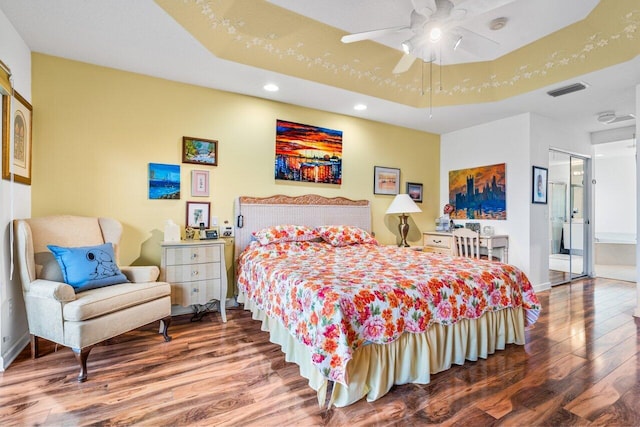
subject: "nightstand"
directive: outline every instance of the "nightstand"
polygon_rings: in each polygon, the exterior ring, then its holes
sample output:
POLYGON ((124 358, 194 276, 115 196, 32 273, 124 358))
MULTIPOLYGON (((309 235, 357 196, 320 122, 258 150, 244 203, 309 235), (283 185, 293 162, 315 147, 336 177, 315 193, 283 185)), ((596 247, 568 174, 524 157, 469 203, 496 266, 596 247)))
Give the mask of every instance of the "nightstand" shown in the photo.
POLYGON ((213 300, 217 299, 222 320, 226 322, 225 306, 227 293, 227 271, 225 259, 225 240, 187 240, 176 242, 162 242, 161 267, 160 280, 171 283, 171 303, 185 307, 191 305, 204 305, 213 300))

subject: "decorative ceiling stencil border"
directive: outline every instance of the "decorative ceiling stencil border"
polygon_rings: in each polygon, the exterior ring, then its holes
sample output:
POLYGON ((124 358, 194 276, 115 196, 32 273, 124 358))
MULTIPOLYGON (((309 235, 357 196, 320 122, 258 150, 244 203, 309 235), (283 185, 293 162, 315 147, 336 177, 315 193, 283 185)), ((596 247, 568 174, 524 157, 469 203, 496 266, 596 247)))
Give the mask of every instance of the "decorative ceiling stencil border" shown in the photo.
POLYGON ((236 62, 277 72, 416 107, 455 105, 495 101, 504 99, 633 59, 640 54, 640 10, 636 0, 603 0, 587 18, 493 61, 443 66, 426 67, 422 71, 418 60, 406 74, 392 75, 391 70, 401 55, 400 51, 372 42, 360 42, 357 49, 339 42, 344 32, 260 0, 153 0, 216 56, 236 62), (423 71, 427 74, 425 81, 430 81, 428 73, 432 67, 433 87, 421 87, 423 71), (427 96, 433 88, 433 96, 427 96))

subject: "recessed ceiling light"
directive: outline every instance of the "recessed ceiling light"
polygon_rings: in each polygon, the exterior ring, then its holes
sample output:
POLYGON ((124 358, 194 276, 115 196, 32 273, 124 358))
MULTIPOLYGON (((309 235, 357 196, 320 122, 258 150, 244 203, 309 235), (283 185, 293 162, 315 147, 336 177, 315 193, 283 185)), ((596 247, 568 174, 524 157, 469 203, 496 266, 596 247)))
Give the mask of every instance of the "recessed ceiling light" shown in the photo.
POLYGON ((508 17, 500 17, 493 19, 489 24, 489 28, 494 31, 497 31, 503 29, 506 25, 508 21, 508 17))
POLYGON ((264 90, 271 92, 276 92, 280 89, 279 88, 277 85, 270 83, 269 84, 265 84, 263 87, 264 90))
POLYGON ((362 111, 367 109, 367 106, 364 104, 356 104, 354 107, 354 109, 358 111, 362 111))

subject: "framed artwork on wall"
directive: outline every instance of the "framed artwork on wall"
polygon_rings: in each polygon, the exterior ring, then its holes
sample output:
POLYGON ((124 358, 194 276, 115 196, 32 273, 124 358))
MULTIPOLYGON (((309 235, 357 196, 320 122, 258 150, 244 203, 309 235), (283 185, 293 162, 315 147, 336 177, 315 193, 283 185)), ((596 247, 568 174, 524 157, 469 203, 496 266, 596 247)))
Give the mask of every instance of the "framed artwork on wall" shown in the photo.
POLYGON ((199 228, 200 224, 204 224, 204 229, 209 228, 210 222, 209 223, 210 213, 210 202, 186 202, 186 225, 195 228, 199 228))
POLYGON ((543 167, 533 166, 532 169, 532 203, 537 204, 547 204, 548 175, 548 169, 543 167))
POLYGON ((149 174, 148 178, 149 198, 153 200, 158 199, 180 199, 180 165, 149 163, 149 174))
POLYGON ((276 120, 276 127, 275 180, 281 180, 328 184, 342 184, 342 131, 280 120, 276 120))
POLYGON ((189 137, 184 136, 182 144, 182 163, 188 163, 212 166, 217 166, 218 158, 217 147, 218 149, 218 141, 206 139, 189 137))
POLYGON ((31 184, 32 116, 32 107, 18 92, 14 91, 10 101, 8 96, 2 96, 2 112, 3 128, 2 143, 3 152, 2 178, 9 180, 13 178, 17 182, 29 185, 31 184))
POLYGON ((414 202, 418 203, 422 203, 423 199, 423 184, 419 183, 415 183, 407 182, 406 185, 406 193, 412 198, 414 202))
POLYGON ((199 170, 193 170, 191 173, 191 195, 195 197, 209 197, 209 171, 199 170))
POLYGON ((383 167, 379 166, 374 166, 374 194, 393 195, 399 194, 400 178, 400 169, 396 168, 383 167))
POLYGON ((449 171, 449 204, 455 209, 449 214, 451 219, 476 219, 507 220, 506 199, 506 163, 496 164, 449 171))

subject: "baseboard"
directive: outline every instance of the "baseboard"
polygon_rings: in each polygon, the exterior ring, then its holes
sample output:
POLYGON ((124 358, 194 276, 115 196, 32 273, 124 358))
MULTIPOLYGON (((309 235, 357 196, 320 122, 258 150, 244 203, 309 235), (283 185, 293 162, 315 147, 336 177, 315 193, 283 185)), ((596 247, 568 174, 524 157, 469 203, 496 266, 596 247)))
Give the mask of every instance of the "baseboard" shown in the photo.
POLYGON ((22 351, 25 347, 29 345, 30 339, 30 335, 27 331, 24 335, 20 337, 13 346, 12 345, 4 355, 0 356, 0 371, 6 370, 9 366, 22 351))
POLYGON ((550 282, 546 282, 536 285, 534 285, 533 288, 534 292, 538 293, 539 292, 545 291, 551 289, 551 285, 550 282))

